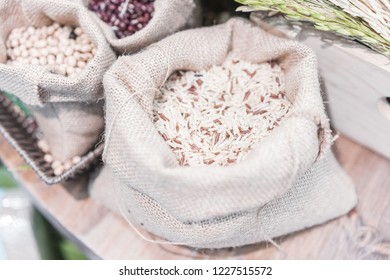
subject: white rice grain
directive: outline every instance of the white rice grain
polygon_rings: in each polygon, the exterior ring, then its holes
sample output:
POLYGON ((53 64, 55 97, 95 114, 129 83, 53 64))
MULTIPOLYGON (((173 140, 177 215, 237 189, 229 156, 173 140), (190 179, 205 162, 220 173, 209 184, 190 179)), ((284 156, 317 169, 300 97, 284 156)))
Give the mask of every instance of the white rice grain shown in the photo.
POLYGON ((229 165, 243 160, 254 144, 259 142, 269 135, 272 130, 276 128, 291 108, 291 104, 285 96, 284 79, 284 73, 280 66, 275 63, 252 64, 238 59, 231 53, 222 65, 212 67, 208 70, 196 72, 192 71, 180 71, 172 74, 154 100, 154 121, 157 129, 176 155, 180 164, 185 166, 206 165, 229 165))

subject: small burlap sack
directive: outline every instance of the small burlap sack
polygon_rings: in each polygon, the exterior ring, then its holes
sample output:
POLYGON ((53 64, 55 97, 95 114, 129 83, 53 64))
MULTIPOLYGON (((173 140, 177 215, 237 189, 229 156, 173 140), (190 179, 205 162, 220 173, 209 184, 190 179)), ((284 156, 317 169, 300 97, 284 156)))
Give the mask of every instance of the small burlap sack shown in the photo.
MULTIPOLYGON (((99 18, 94 12, 90 12, 93 18, 97 21, 111 46, 118 54, 133 53, 138 51, 145 47, 162 39, 173 33, 190 25, 190 26, 197 25, 200 17, 200 3, 196 0, 155 0, 154 5, 154 13, 152 18, 144 28, 130 36, 124 38, 118 39, 113 31, 111 26, 99 19, 99 18)), ((87 0, 82 0, 84 4, 88 2, 87 0)))
POLYGON ((133 225, 141 225, 147 230, 169 241, 194 247, 215 248, 244 245, 261 241, 321 223, 348 212, 356 203, 356 197, 352 183, 333 158, 330 147, 332 137, 320 92, 316 58, 312 51, 299 43, 273 36, 246 20, 233 19, 222 25, 180 32, 165 39, 136 55, 121 57, 107 73, 104 78, 106 94, 106 144, 103 156, 107 165, 112 169, 119 193, 118 201, 125 216, 133 225), (180 166, 174 154, 155 128, 152 119, 153 99, 169 75, 178 70, 188 70, 197 71, 221 64, 232 50, 239 59, 256 63, 276 60, 285 72, 286 80, 286 95, 293 104, 289 114, 271 134, 256 145, 243 161, 231 166, 198 166, 186 167, 180 166))
POLYGON ((116 56, 110 48, 98 25, 92 20, 88 12, 81 5, 67 1, 45 0, 2 0, 0 6, 0 89, 11 93, 19 98, 29 107, 51 148, 53 155, 59 160, 64 161, 76 155, 82 155, 92 147, 98 140, 104 126, 102 102, 98 102, 103 96, 102 76, 115 60, 116 56), (95 45, 97 50, 95 57, 91 59, 80 75, 73 77, 66 77, 55 73, 53 69, 49 69, 41 66, 32 65, 12 66, 6 65, 6 40, 12 29, 27 26, 39 27, 52 24, 53 21, 63 24, 81 27, 95 45))

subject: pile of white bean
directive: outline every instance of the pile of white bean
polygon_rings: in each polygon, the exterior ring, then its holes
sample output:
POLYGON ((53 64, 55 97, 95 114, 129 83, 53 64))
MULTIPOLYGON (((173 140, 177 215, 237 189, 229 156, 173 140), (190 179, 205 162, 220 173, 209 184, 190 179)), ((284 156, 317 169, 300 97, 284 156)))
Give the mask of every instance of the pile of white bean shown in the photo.
POLYGON ((24 27, 13 29, 6 42, 7 50, 8 65, 19 65, 23 64, 40 65, 53 68, 56 73, 66 76, 71 76, 80 73, 86 65, 95 55, 96 49, 88 36, 79 27, 63 26, 57 23, 48 26, 44 26, 39 28, 29 27, 24 27))
POLYGON ((52 155, 50 151, 50 148, 47 142, 43 139, 40 139, 37 144, 40 149, 45 153, 44 158, 45 161, 50 164, 52 169, 53 169, 54 175, 58 176, 62 174, 73 166, 81 161, 81 157, 77 156, 74 157, 70 159, 65 162, 61 162, 61 161, 55 159, 52 155))

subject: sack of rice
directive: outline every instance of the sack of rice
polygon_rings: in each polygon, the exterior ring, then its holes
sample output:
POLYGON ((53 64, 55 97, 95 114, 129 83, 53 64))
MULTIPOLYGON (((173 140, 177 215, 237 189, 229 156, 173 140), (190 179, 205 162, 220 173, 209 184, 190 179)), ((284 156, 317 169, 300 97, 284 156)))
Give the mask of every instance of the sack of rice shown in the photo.
POLYGON ((95 0, 82 0, 88 7, 94 19, 98 22, 111 46, 118 54, 132 53, 160 40, 173 33, 188 26, 195 25, 200 17, 200 5, 199 1, 193 0, 135 0, 117 1, 95 0))
POLYGON ((131 223, 172 242, 200 248, 216 248, 245 245, 262 241, 319 224, 348 212, 356 204, 356 197, 352 183, 335 160, 330 149, 332 137, 320 92, 316 58, 311 50, 296 42, 273 36, 246 20, 232 19, 225 24, 180 32, 153 45, 139 54, 121 57, 105 75, 104 82, 106 93, 106 142, 103 159, 112 170, 118 192, 118 202, 122 212, 131 223))
POLYGON ((70 159, 77 161, 78 156, 82 155, 92 148, 99 139, 104 126, 102 102, 103 94, 102 79, 103 75, 116 58, 99 27, 90 17, 87 10, 78 4, 67 1, 43 0, 5 0, 0 2, 0 18, 2 23, 0 27, 0 89, 13 94, 28 106, 36 120, 47 144, 43 142, 39 145, 44 152, 51 153, 47 158, 49 163, 53 163, 59 176, 64 170, 58 166, 70 166, 70 159))

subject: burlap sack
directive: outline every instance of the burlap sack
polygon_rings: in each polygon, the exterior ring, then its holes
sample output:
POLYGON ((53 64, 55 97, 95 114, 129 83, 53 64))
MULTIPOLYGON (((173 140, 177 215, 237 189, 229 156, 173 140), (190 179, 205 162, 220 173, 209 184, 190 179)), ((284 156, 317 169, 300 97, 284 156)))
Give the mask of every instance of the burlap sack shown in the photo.
POLYGON ((90 197, 96 202, 107 208, 109 210, 119 216, 123 215, 122 214, 120 208, 117 202, 116 191, 114 187, 114 177, 111 169, 107 166, 102 166, 97 169, 91 174, 88 186, 88 192, 90 197))
POLYGON ((299 43, 276 37, 267 33, 246 20, 233 19, 222 25, 180 32, 165 39, 136 55, 121 57, 104 77, 106 96, 106 144, 103 159, 113 171, 120 192, 119 201, 123 212, 130 221, 170 241, 196 247, 216 248, 249 244, 308 227, 344 214, 356 204, 356 198, 352 184, 334 160, 330 151, 331 135, 320 92, 316 59, 312 51, 299 43), (281 123, 279 128, 261 142, 256 145, 244 161, 227 167, 215 166, 181 167, 169 147, 158 133, 152 122, 152 101, 158 89, 172 72, 180 69, 198 71, 223 62, 230 50, 243 60, 258 63, 277 60, 286 74, 286 95, 293 104, 290 114, 281 123))
MULTIPOLYGON (((194 247, 209 248, 219 248, 243 245, 264 241, 322 223, 348 212, 356 203, 356 198, 351 181, 342 170, 334 158, 333 153, 329 153, 327 157, 315 163, 303 176, 299 178, 285 194, 263 206, 239 213, 235 213, 225 216, 216 216, 214 220, 196 221, 181 221, 161 207, 159 203, 133 188, 125 189, 115 182, 115 177, 110 168, 106 166, 100 170, 92 179, 89 186, 89 193, 91 198, 118 216, 125 215, 129 222, 138 228, 143 228, 168 240, 172 240, 176 243, 190 245, 194 247)), ((144 236, 149 240, 149 236, 144 236)))
POLYGON ((116 58, 100 29, 81 5, 67 1, 45 0, 1 0, 0 8, 0 89, 15 95, 28 105, 51 148, 54 156, 59 160, 64 161, 74 156, 83 154, 97 142, 104 125, 102 103, 97 101, 103 97, 102 79, 103 75, 116 58), (91 39, 97 49, 96 55, 87 65, 80 75, 71 78, 59 75, 44 67, 32 65, 14 66, 5 65, 6 61, 6 49, 5 42, 12 29, 24 26, 32 26, 39 27, 50 24, 54 21, 65 25, 80 26, 91 39))
MULTIPOLYGON (((119 54, 132 53, 138 51, 147 46, 158 41, 179 30, 189 25, 192 26, 197 25, 200 14, 200 3, 196 0, 155 0, 154 7, 154 14, 152 18, 144 28, 132 35, 124 38, 118 39, 110 26, 101 20, 99 18, 94 12, 90 12, 92 16, 98 23, 101 27, 108 41, 114 50, 119 54)), ((86 4, 87 0, 81 0, 86 4)))

